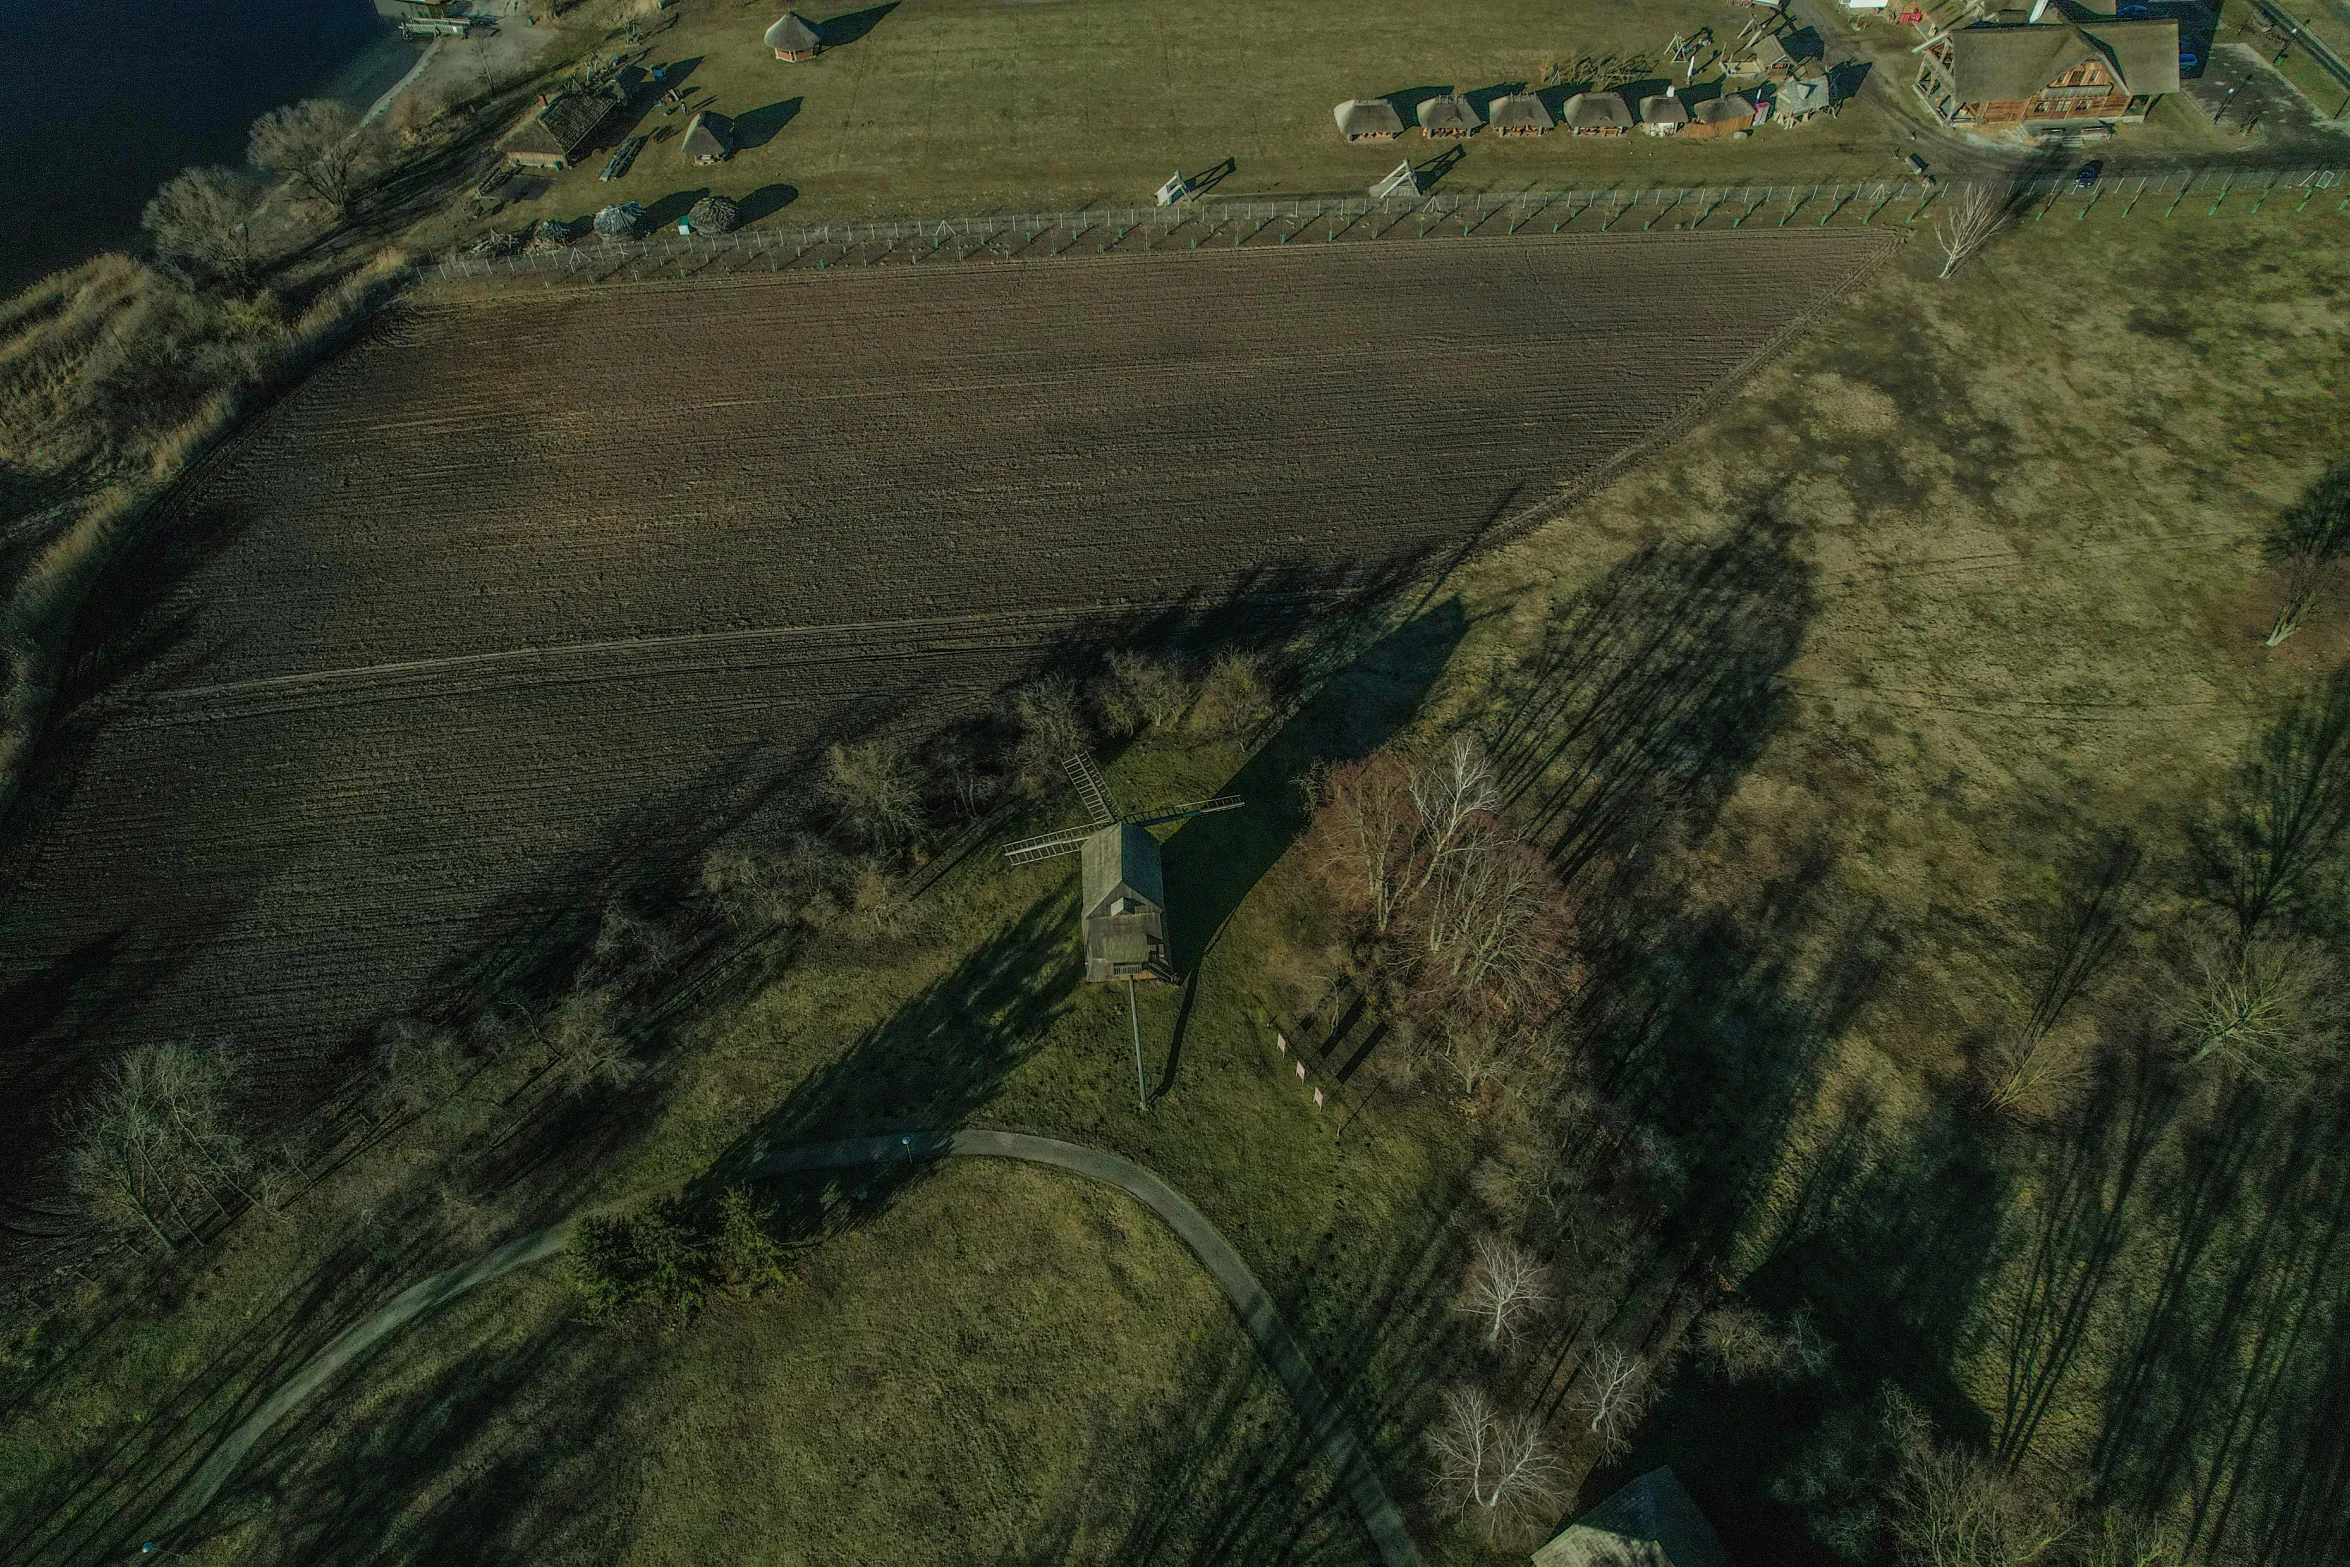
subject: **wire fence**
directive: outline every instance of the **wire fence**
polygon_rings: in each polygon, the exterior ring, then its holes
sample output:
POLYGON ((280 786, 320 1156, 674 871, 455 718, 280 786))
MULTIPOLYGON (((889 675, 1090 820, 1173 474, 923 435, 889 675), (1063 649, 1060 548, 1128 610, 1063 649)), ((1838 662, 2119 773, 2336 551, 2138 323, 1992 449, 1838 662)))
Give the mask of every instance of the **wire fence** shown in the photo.
POLYGON ((615 241, 597 235, 502 255, 467 250, 446 256, 433 269, 443 281, 520 274, 594 281, 746 270, 1019 258, 1237 246, 1546 233, 1889 225, 1907 228, 1932 219, 1936 207, 1983 192, 2007 201, 2018 222, 2045 221, 2059 212, 2078 222, 2100 215, 2255 214, 2274 201, 2293 209, 2350 210, 2350 176, 2339 170, 2198 170, 2115 177, 2084 188, 2068 177, 2029 180, 1998 187, 1891 180, 1752 186, 1634 187, 1552 192, 1440 192, 1419 196, 1216 201, 1040 214, 980 215, 749 228, 722 235, 669 233, 615 241))

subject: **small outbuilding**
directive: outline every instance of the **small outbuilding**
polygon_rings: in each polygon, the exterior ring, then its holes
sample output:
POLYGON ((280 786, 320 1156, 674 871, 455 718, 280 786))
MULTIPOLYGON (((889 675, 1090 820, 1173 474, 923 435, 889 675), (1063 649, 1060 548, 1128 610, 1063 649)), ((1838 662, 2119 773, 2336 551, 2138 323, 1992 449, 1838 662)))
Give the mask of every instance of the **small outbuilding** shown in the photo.
POLYGON ((1670 1468, 1658 1468, 1626 1484, 1533 1554, 1533 1567, 1729 1567, 1729 1560, 1715 1532, 1670 1468))
POLYGON ((1349 143, 1384 142, 1396 140, 1403 132, 1403 123, 1393 104, 1384 98, 1348 100, 1334 107, 1334 116, 1342 137, 1349 143))
POLYGON ((1573 134, 1579 136, 1620 136, 1626 134, 1635 123, 1633 112, 1620 94, 1612 91, 1595 91, 1579 94, 1567 100, 1561 110, 1561 122, 1573 134))
POLYGON ((1475 109, 1468 100, 1456 94, 1447 94, 1422 100, 1417 106, 1416 117, 1424 134, 1433 139, 1462 139, 1474 134, 1482 123, 1475 109))
POLYGON ((1755 106, 1752 100, 1743 95, 1729 95, 1700 102, 1690 112, 1690 118, 1682 133, 1694 137, 1719 137, 1744 135, 1750 133, 1756 121, 1755 106))
POLYGON ((1792 70, 1792 57, 1779 36, 1766 32, 1759 35, 1747 43, 1725 52, 1722 67, 1726 77, 1757 78, 1792 70))
POLYGON ((734 149, 730 119, 713 111, 704 110, 696 113, 689 122, 681 142, 683 156, 695 164, 712 164, 728 160, 734 149))
POLYGON ((504 149, 508 163, 515 167, 549 170, 564 170, 595 146, 597 139, 620 106, 622 95, 616 87, 597 91, 575 90, 541 97, 531 115, 509 138, 504 149))
POLYGON ((794 11, 787 11, 766 32, 764 40, 778 59, 797 62, 812 58, 823 49, 821 30, 794 11))
POLYGON ((1163 865, 1159 843, 1145 827, 1121 822, 1096 831, 1084 841, 1081 857, 1082 916, 1088 982, 1172 979, 1173 975, 1167 949, 1163 865))
POLYGON ((1829 111, 1832 106, 1831 84, 1824 78, 1796 77, 1785 83, 1775 95, 1773 117, 1782 127, 1794 125, 1829 111))
POLYGON ((1680 133, 1689 123, 1687 104, 1671 93, 1646 97, 1642 99, 1639 114, 1643 133, 1653 137, 1669 136, 1680 133))
POLYGON ((1540 136, 1551 130, 1555 122, 1548 108, 1536 94, 1520 92, 1497 99, 1488 108, 1487 122, 1498 136, 1540 136))

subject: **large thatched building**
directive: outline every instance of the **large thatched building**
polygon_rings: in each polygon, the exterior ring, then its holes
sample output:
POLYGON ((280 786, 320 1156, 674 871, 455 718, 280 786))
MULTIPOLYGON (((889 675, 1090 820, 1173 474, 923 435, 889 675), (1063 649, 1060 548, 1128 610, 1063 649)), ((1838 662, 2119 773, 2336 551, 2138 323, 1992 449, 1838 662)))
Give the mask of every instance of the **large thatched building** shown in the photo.
POLYGON ((567 168, 592 149, 621 106, 624 95, 616 86, 596 91, 572 90, 541 98, 531 114, 509 138, 503 150, 510 165, 523 168, 558 170, 567 168))
POLYGON ((788 11, 769 28, 764 36, 764 43, 773 50, 776 58, 789 61, 803 61, 811 58, 821 51, 823 44, 821 30, 794 11, 788 11))
POLYGON ((1087 981, 1102 982, 1124 979, 1163 980, 1174 977, 1167 950, 1163 866, 1160 845, 1147 829, 1127 822, 1101 828, 1084 841, 1081 859, 1082 914, 1087 981))
POLYGON ((1750 133, 1756 121, 1754 101, 1744 95, 1729 95, 1703 101, 1694 106, 1682 134, 1692 137, 1713 137, 1738 136, 1750 133))
POLYGON ((2016 125, 2026 129, 2061 129, 2087 122, 2142 121, 2156 100, 2180 89, 2179 35, 2176 19, 1969 26, 1946 34, 1925 48, 1915 87, 1920 97, 1939 118, 1952 125, 2016 125))
POLYGON ((1395 140, 1403 133, 1404 125, 1392 102, 1382 98, 1349 100, 1334 106, 1334 117, 1342 137, 1349 143, 1385 142, 1395 140))

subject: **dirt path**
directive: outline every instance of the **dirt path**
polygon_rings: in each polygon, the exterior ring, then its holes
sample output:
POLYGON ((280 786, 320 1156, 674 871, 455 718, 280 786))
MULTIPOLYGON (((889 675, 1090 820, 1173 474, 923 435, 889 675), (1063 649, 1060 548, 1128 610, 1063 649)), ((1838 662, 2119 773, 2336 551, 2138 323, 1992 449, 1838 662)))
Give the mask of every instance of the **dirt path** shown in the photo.
MULTIPOLYGON (((953 1134, 905 1133, 794 1147, 761 1159, 755 1170, 767 1175, 952 1157, 1002 1158, 1052 1166, 1112 1185, 1148 1206, 1197 1257, 1227 1296, 1267 1364, 1284 1386, 1309 1437, 1342 1479, 1349 1497, 1386 1567, 1418 1567, 1423 1559, 1336 1398, 1326 1388, 1260 1282, 1205 1216, 1152 1171, 1114 1154, 1039 1136, 998 1131, 967 1131, 953 1134)), ((567 1241, 570 1220, 517 1239, 409 1288, 378 1312, 345 1331, 271 1393, 213 1450, 175 1495, 151 1533, 159 1540, 184 1528, 200 1514, 272 1426, 380 1341, 422 1314, 512 1270, 554 1256, 567 1241)))

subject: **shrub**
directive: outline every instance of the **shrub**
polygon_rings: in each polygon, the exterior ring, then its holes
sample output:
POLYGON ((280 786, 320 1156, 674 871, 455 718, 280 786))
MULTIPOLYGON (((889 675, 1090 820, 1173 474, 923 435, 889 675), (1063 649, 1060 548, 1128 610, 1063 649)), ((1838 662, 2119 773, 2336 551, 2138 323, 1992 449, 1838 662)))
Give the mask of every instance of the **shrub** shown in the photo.
POLYGON ((712 1210, 706 1260, 709 1279, 723 1292, 739 1299, 785 1287, 794 1279, 785 1253, 767 1229, 767 1215, 742 1188, 729 1187, 720 1194, 712 1210))
POLYGON ((1034 795, 1048 791, 1053 780, 1063 777, 1068 758, 1091 747, 1092 736, 1074 685, 1063 677, 1047 677, 1015 690, 1008 701, 1009 715, 1018 735, 1013 762, 1023 787, 1034 795))
POLYGON ((708 1279, 703 1245, 686 1220, 681 1203, 671 1201, 637 1213, 615 1217, 589 1217, 578 1222, 567 1257, 567 1270, 591 1321, 609 1323, 628 1311, 642 1310, 683 1323, 703 1305, 708 1279))
POLYGON ((1121 649, 1108 655, 1106 675, 1096 684, 1095 705, 1105 732, 1121 736, 1174 729, 1195 700, 1196 684, 1186 666, 1176 658, 1121 649))
POLYGON ((1252 653, 1228 652, 1218 655, 1199 684, 1189 717, 1190 727, 1208 737, 1247 743, 1276 715, 1271 674, 1263 657, 1252 653))
POLYGON ((902 744, 891 739, 874 739, 829 747, 820 793, 840 814, 842 821, 854 834, 876 848, 896 848, 920 838, 924 825, 921 781, 902 744))

